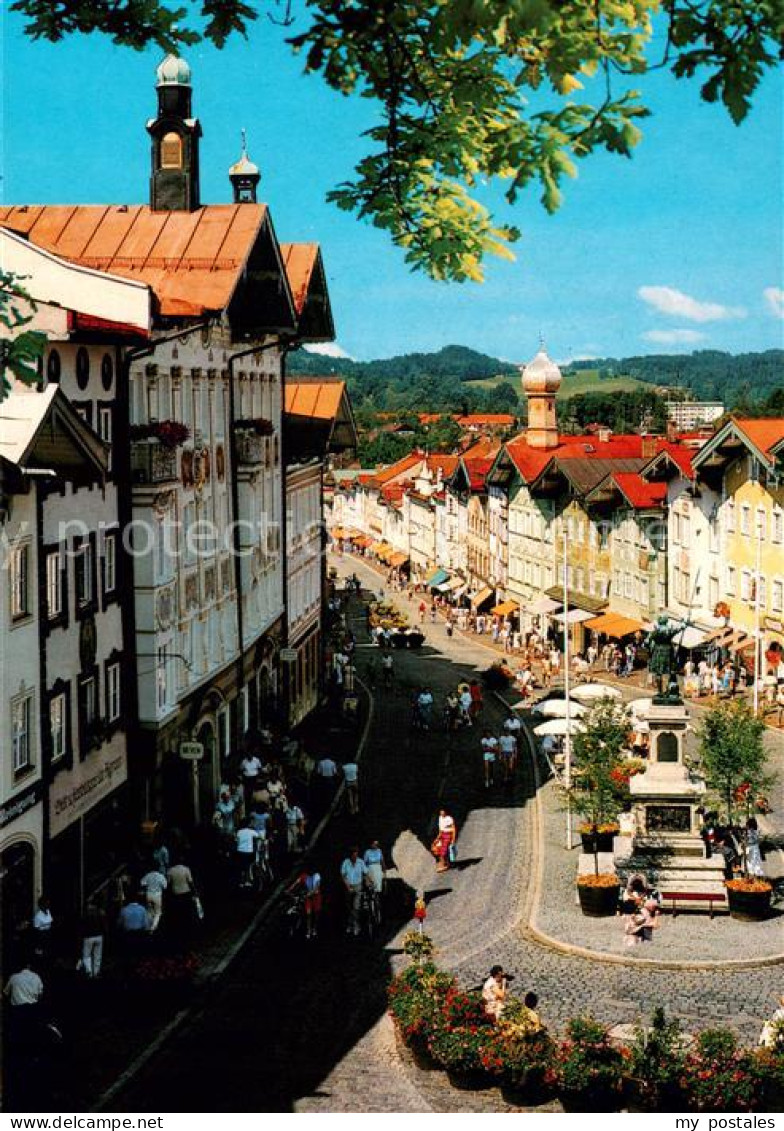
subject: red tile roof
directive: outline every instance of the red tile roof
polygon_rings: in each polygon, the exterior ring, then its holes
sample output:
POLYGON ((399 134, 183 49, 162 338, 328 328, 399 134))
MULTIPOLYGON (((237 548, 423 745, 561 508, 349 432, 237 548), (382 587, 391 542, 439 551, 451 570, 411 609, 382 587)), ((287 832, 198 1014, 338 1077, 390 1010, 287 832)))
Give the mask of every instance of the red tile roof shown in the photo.
POLYGON ((479 491, 484 490, 486 483, 486 477, 495 460, 490 458, 480 459, 466 459, 464 456, 463 461, 468 477, 470 489, 473 491, 479 491))
POLYGON ((243 274, 249 257, 268 215, 264 204, 208 205, 194 211, 153 212, 148 206, 62 205, 0 207, 0 225, 27 236, 31 242, 76 264, 147 283, 156 294, 163 316, 189 316, 225 310, 243 274))
POLYGON ((616 472, 611 476, 614 482, 632 507, 636 509, 648 509, 660 507, 666 498, 667 486, 665 482, 648 482, 635 472, 616 472))

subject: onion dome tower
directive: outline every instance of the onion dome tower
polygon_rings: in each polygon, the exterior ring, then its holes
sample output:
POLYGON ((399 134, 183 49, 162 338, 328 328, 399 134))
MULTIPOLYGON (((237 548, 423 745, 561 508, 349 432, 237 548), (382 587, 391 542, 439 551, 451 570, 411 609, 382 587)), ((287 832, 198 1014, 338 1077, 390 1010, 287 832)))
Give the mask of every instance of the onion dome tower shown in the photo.
POLYGON ((257 187, 261 177, 258 166, 249 159, 247 151, 246 136, 244 128, 242 134, 242 150, 240 159, 229 168, 229 176, 232 186, 234 203, 257 203, 257 187))
POLYGON ((550 359, 543 345, 531 362, 521 368, 523 389, 528 401, 528 424, 526 434, 527 443, 531 448, 543 449, 556 448, 559 442, 555 404, 556 394, 562 383, 561 369, 550 359))
POLYGON ((194 211, 200 207, 199 175, 199 142, 202 132, 198 120, 192 117, 192 93, 190 68, 184 59, 169 53, 156 68, 156 87, 158 98, 158 116, 147 123, 147 129, 152 141, 152 170, 150 184, 150 206, 155 211, 194 211))

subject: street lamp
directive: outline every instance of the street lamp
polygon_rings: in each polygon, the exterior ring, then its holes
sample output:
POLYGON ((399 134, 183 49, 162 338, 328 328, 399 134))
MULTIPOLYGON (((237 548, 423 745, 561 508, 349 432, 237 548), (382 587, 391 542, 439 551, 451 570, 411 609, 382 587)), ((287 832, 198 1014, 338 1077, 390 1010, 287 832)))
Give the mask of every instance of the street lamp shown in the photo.
POLYGON ((569 851, 572 846, 572 811, 570 794, 572 775, 570 676, 568 605, 568 529, 565 523, 562 528, 563 550, 563 595, 564 657, 565 726, 564 745, 564 777, 567 794, 566 825, 566 846, 569 851))

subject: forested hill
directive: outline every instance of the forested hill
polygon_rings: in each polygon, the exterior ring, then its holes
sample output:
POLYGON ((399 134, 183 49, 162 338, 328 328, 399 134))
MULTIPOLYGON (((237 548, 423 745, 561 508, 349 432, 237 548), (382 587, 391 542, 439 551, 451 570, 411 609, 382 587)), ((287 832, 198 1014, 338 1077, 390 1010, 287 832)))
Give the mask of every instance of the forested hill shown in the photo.
POLYGON ((291 373, 304 374, 331 374, 354 378, 385 379, 391 382, 407 381, 412 378, 437 377, 468 381, 488 379, 500 375, 518 376, 518 369, 513 365, 463 346, 449 345, 434 353, 413 353, 364 362, 332 357, 300 350, 290 355, 288 368, 291 373))
POLYGON ((728 407, 747 398, 751 402, 765 399, 777 389, 784 389, 784 350, 775 349, 757 353, 732 354, 720 351, 708 350, 695 351, 688 355, 651 355, 634 357, 594 359, 571 363, 570 371, 596 370, 605 375, 624 375, 661 386, 677 386, 690 390, 696 400, 722 400, 728 407))
MULTIPOLYGON (((378 411, 522 411, 519 369, 512 364, 462 346, 451 345, 433 353, 412 353, 374 361, 361 362, 298 350, 289 356, 288 370, 293 375, 334 375, 346 378, 355 407, 378 411)), ((759 412, 767 402, 773 407, 784 401, 784 349, 734 355, 719 351, 704 350, 682 355, 669 354, 584 360, 563 367, 566 380, 560 394, 560 400, 597 393, 607 395, 622 391, 641 390, 637 382, 652 386, 682 389, 697 399, 722 400, 728 408, 759 412)))

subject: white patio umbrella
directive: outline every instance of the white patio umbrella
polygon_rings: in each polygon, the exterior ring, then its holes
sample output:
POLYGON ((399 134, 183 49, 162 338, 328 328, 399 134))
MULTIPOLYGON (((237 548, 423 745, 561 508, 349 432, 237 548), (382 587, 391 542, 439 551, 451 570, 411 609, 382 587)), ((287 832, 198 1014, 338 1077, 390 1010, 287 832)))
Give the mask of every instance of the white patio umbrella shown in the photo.
POLYGON ((635 717, 643 717, 647 715, 652 705, 652 699, 643 697, 630 701, 627 706, 635 717))
POLYGON ((546 718, 565 718, 568 712, 570 717, 578 718, 586 713, 586 708, 579 703, 573 702, 567 705, 566 699, 548 699, 541 701, 534 705, 533 712, 546 718))
POLYGON ((534 728, 534 733, 538 736, 542 737, 547 735, 562 736, 568 734, 575 734, 582 733, 585 728, 578 719, 570 720, 568 724, 566 718, 554 718, 540 724, 534 728))
POLYGON ((618 700, 622 698, 622 692, 613 686, 597 683, 586 683, 572 688, 571 694, 574 698, 590 700, 605 698, 610 698, 618 700))

